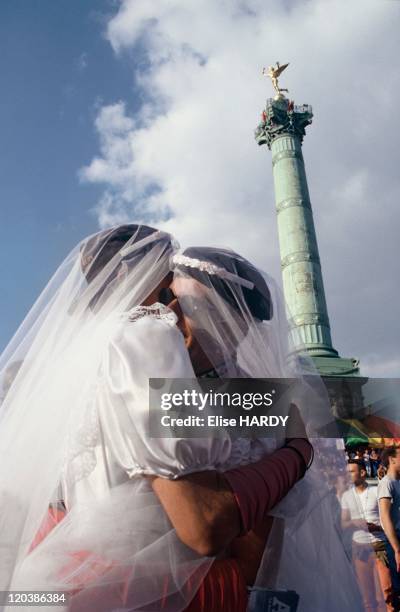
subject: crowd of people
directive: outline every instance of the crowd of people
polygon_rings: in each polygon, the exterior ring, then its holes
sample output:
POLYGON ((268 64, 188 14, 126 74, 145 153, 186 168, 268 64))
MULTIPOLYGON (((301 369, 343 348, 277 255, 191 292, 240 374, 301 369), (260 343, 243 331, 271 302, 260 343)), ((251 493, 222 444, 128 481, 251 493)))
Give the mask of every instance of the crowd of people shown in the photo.
POLYGON ((376 478, 380 479, 385 476, 386 470, 381 457, 382 453, 382 449, 378 449, 370 447, 356 450, 346 450, 346 457, 347 461, 361 461, 364 463, 368 478, 376 478))
POLYGON ((340 520, 359 586, 363 598, 365 610, 385 610, 392 612, 400 610, 400 448, 388 448, 381 451, 374 449, 354 451, 346 450, 347 468, 347 479, 342 476, 336 480, 336 494, 340 511, 340 520))

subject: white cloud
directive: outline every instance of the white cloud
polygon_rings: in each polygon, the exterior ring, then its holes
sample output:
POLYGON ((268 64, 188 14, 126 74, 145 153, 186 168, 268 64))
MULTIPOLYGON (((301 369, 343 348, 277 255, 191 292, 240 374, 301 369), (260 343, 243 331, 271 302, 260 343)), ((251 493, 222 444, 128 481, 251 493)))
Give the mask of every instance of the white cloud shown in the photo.
POLYGON ((101 108, 95 122, 96 129, 100 138, 100 147, 101 157, 94 158, 89 166, 81 170, 81 178, 90 182, 108 183, 116 187, 118 191, 127 189, 132 179, 131 167, 133 159, 129 138, 130 133, 134 130, 134 121, 125 115, 125 106, 123 101, 101 108))
POLYGON ((304 149, 335 344, 342 354, 362 357, 372 375, 377 370, 369 356, 372 347, 385 360, 396 360, 393 328, 398 324, 396 310, 399 294, 393 283, 396 268, 399 186, 397 176, 397 149, 399 76, 394 58, 398 55, 397 3, 361 0, 349 3, 320 0, 292 2, 253 0, 124 0, 108 25, 107 38, 118 56, 127 52, 132 59, 136 90, 145 102, 133 118, 122 101, 100 109, 95 125, 100 137, 100 154, 80 173, 84 180, 105 184, 105 191, 96 208, 100 226, 140 218, 172 231, 183 244, 220 244, 232 246, 279 278, 280 272, 270 153, 266 148, 258 148, 252 136, 266 99, 273 93, 269 82, 261 76, 261 68, 278 60, 292 63, 281 80, 297 103, 312 103, 316 117, 305 138, 304 149))

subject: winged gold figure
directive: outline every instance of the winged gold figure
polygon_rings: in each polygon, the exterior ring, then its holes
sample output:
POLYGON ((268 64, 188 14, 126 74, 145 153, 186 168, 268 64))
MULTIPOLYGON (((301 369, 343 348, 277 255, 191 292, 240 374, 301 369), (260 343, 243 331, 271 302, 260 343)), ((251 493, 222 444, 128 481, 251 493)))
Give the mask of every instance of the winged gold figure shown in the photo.
POLYGON ((274 88, 277 93, 277 98, 282 97, 282 92, 288 92, 288 89, 284 89, 279 87, 278 82, 278 78, 282 72, 286 69, 289 63, 281 65, 277 61, 275 67, 269 65, 268 70, 264 67, 262 73, 270 78, 272 82, 274 88))

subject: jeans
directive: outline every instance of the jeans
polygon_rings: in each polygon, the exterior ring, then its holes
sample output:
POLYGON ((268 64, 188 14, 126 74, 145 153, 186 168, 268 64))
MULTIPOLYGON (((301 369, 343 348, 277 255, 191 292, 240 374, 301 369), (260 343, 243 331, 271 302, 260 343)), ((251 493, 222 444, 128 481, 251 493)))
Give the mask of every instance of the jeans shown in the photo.
MULTIPOLYGON (((397 612, 400 612, 400 575, 397 570, 394 551, 391 545, 386 541, 386 547, 391 577, 391 587, 392 585, 391 593, 393 609, 397 612)), ((400 533, 398 533, 396 537, 400 538, 400 533)))

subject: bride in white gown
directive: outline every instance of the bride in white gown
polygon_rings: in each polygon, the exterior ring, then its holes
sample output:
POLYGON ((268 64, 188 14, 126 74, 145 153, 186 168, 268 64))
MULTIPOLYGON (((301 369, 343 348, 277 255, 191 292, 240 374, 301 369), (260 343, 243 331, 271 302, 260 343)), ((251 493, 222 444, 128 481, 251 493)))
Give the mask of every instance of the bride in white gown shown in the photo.
MULTIPOLYGON (((329 407, 319 377, 311 371, 304 377, 305 361, 286 362, 289 350, 283 302, 273 281, 264 274, 271 317, 262 321, 245 295, 257 286, 258 277, 234 256, 231 265, 207 265, 207 254, 187 251, 183 257, 170 235, 144 226, 121 226, 85 239, 67 256, 0 358, 0 373, 9 372, 13 363, 19 364, 0 409, 0 548, 0 591, 69 591, 71 609, 89 612, 118 609, 105 598, 93 599, 97 588, 106 586, 111 598, 118 590, 119 610, 180 612, 187 607, 213 562, 213 557, 202 557, 181 542, 152 489, 147 475, 174 479, 190 473, 216 469, 221 471, 256 460, 279 445, 277 440, 234 440, 223 429, 218 437, 203 439, 150 439, 148 428, 148 378, 195 378, 194 366, 178 325, 179 314, 159 302, 171 285, 180 306, 198 331, 199 341, 217 377, 297 377, 303 381, 302 414, 312 431, 330 420, 329 407), (40 542, 37 537, 50 508, 62 503, 67 514, 40 542), (207 287, 207 292, 193 293, 185 279, 207 287)), ((295 589, 300 595, 300 611, 328 612, 361 610, 357 588, 330 505, 330 498, 316 459, 307 477, 294 488, 273 513, 284 518, 286 527, 281 559, 274 585, 269 584, 271 574, 270 553, 267 546, 255 586, 295 589)))

